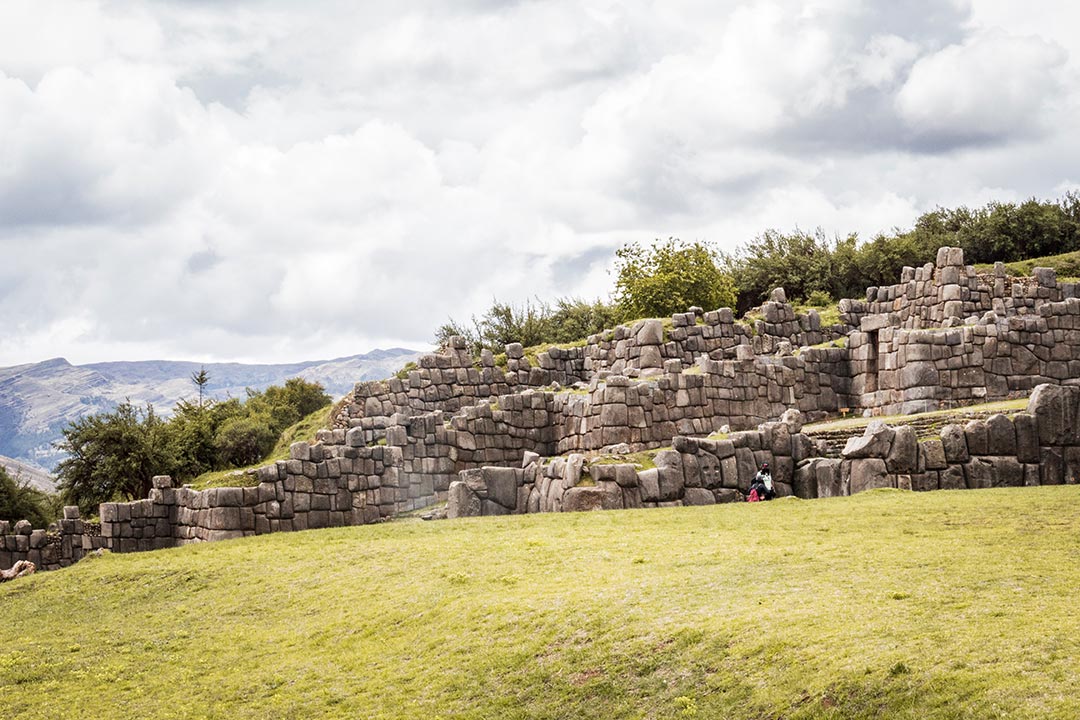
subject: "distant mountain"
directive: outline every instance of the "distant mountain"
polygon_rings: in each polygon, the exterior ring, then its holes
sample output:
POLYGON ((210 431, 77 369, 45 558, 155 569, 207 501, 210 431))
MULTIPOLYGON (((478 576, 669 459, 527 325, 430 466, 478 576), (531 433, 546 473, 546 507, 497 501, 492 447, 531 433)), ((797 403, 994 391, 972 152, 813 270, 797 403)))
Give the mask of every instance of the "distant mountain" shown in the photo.
POLYGON ((212 399, 246 398, 246 387, 261 390, 294 377, 321 383, 335 399, 349 392, 357 382, 387 378, 407 363, 416 360, 421 352, 394 347, 344 358, 274 365, 164 361, 114 362, 74 366, 61 357, 38 363, 0 368, 0 455, 51 471, 63 456, 52 445, 72 421, 87 415, 111 410, 126 399, 137 404, 151 403, 164 415, 168 415, 180 399, 192 399, 196 394, 190 376, 204 367, 211 378, 207 388, 212 399))

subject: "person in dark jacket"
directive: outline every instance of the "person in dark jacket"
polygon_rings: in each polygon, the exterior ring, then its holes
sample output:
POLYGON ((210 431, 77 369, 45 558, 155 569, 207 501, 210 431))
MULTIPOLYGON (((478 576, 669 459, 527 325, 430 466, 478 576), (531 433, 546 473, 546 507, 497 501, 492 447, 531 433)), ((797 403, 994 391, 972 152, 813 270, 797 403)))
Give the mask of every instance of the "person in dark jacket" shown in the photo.
POLYGON ((751 491, 756 491, 758 499, 763 500, 770 500, 775 497, 775 493, 770 469, 768 463, 763 463, 759 471, 753 480, 750 487, 751 491))

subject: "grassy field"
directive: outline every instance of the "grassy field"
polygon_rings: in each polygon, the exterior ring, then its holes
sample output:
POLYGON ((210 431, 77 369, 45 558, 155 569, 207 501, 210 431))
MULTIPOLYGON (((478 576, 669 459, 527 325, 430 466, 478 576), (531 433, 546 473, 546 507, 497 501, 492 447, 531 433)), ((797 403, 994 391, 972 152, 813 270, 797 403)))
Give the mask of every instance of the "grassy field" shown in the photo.
POLYGON ((850 498, 655 510, 398 523, 268 536, 164 551, 89 559, 69 569, 0 585, 0 715, 9 718, 609 718, 1073 718, 1080 716, 1080 614, 1076 606, 1080 569, 1080 486, 914 494, 880 490, 850 498))

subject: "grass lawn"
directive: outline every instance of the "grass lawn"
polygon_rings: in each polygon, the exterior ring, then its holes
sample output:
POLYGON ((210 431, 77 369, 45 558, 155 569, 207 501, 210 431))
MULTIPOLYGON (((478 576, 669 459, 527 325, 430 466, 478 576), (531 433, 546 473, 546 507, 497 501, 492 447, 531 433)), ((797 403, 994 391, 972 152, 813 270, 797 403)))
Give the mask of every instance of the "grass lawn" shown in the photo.
POLYGON ((71 568, 0 585, 0 715, 6 718, 686 718, 1080 718, 1080 486, 921 493, 878 491, 847 498, 655 510, 399 523, 276 535, 147 553, 96 557, 71 568))

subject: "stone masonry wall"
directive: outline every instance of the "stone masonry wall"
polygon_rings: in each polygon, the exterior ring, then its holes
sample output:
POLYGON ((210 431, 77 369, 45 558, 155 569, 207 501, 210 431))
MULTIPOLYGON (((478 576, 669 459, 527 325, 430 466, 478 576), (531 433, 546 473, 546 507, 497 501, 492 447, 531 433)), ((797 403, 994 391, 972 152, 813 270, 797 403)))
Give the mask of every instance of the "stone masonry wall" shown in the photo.
POLYGON ((267 533, 372 523, 396 513, 402 495, 400 484, 401 453, 395 448, 295 443, 291 448, 291 458, 259 469, 257 487, 214 488, 198 491, 186 487, 174 488, 168 476, 157 477, 148 499, 128 503, 105 503, 100 506, 104 546, 117 553, 157 549, 194 542, 221 540, 267 533))
POLYGON ((0 569, 6 569, 21 561, 31 561, 38 570, 53 570, 68 566, 80 560, 86 553, 104 546, 104 541, 83 523, 77 506, 64 507, 64 517, 46 529, 32 529, 30 523, 23 520, 12 525, 9 521, 0 521, 0 569))
POLYGON ((448 517, 607 509, 624 509, 711 504, 744 500, 752 480, 762 463, 770 463, 778 496, 793 495, 796 465, 818 452, 809 437, 801 433, 801 414, 789 410, 782 421, 763 424, 759 430, 732 433, 720 439, 702 439, 676 436, 672 448, 656 453, 653 467, 643 468, 635 464, 619 463, 616 455, 588 460, 578 453, 543 464, 535 454, 526 454, 520 468, 486 467, 463 471, 449 489, 448 517))
POLYGON ((840 457, 829 458, 801 431, 801 419, 791 412, 781 422, 764 424, 759 431, 735 433, 721 440, 675 437, 672 450, 661 450, 655 457, 655 468, 643 469, 633 464, 606 464, 607 458, 587 465, 584 455, 577 454, 541 465, 536 456, 525 456, 523 469, 485 468, 466 471, 450 486, 448 517, 538 512, 697 505, 742 500, 760 463, 769 461, 779 496, 794 495, 804 499, 841 496, 878 488, 894 488, 919 491, 1068 484, 1080 483, 1080 387, 1043 384, 1033 392, 1026 412, 944 427, 939 438, 919 439, 910 426, 893 427, 873 421, 862 436, 851 438, 840 457))
POLYGON ((973 420, 964 426, 949 425, 942 429, 940 438, 918 440, 914 429, 906 426, 892 428, 882 423, 871 423, 862 437, 850 439, 840 458, 809 460, 796 469, 796 487, 804 490, 803 497, 823 497, 852 494, 869 489, 884 487, 918 490, 954 489, 1067 484, 1080 482, 1080 387, 1044 384, 1035 389, 1029 401, 1027 411, 1010 417, 998 413, 985 421, 973 420))
POLYGON ((598 373, 606 372, 633 377, 648 377, 663 374, 667 363, 672 360, 691 367, 703 354, 716 361, 771 354, 785 346, 789 348, 814 345, 841 337, 849 328, 823 328, 816 310, 797 315, 780 290, 775 291, 773 298, 754 311, 752 320, 737 322, 730 309, 705 312, 698 310, 673 315, 669 331, 660 320, 644 320, 590 337, 584 347, 566 348, 552 347, 538 354, 533 366, 519 343, 506 346, 507 368, 496 367, 493 355, 485 350, 476 366, 467 352, 463 338, 453 338, 449 350, 421 357, 418 368, 408 372, 406 378, 357 384, 335 421, 336 429, 364 428, 369 443, 382 438, 389 424, 386 419, 397 414, 412 416, 435 412, 452 414, 490 398, 526 390, 587 383, 598 373))

